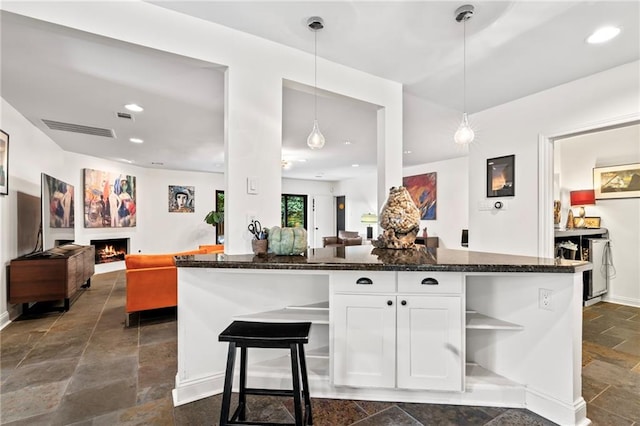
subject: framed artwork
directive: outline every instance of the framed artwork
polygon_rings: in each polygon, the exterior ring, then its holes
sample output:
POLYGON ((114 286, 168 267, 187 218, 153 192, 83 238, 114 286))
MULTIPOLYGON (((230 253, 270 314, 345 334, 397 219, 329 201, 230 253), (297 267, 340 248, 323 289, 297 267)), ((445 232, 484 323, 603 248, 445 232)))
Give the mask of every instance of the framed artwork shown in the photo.
POLYGON ((634 198, 640 197, 640 163, 633 164, 595 168, 593 170, 593 183, 596 199, 634 198))
POLYGON ((8 168, 9 154, 8 156, 9 144, 9 136, 5 131, 0 130, 0 195, 8 195, 8 178, 9 180, 8 168))
POLYGON ((43 225, 48 223, 50 228, 74 228, 75 224, 74 215, 75 196, 74 191, 74 186, 42 172, 42 202, 47 203, 48 208, 43 209, 43 225))
POLYGON ((426 174, 404 177, 403 178, 403 185, 408 191, 420 212, 420 216, 421 220, 435 220, 437 211, 437 172, 426 173, 426 174))
POLYGON ((136 180, 135 176, 84 168, 84 218, 85 228, 102 228, 135 227, 137 222, 136 211, 136 180))
POLYGON ((600 228, 601 224, 601 218, 599 217, 585 217, 584 220, 584 224, 585 228, 600 228))
POLYGON ((515 155, 511 155, 489 159, 487 161, 487 197, 496 197, 515 196, 515 155))
POLYGON ((195 199, 195 187, 191 186, 179 186, 169 185, 168 190, 168 212, 190 213, 194 213, 195 199))

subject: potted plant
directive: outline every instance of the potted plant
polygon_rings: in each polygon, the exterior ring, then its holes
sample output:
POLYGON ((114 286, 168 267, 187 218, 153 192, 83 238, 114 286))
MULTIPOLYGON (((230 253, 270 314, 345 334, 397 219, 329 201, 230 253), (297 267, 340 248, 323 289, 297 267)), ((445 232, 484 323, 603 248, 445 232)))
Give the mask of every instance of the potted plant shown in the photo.
POLYGON ((224 212, 219 212, 212 210, 205 216, 204 221, 208 224, 213 226, 216 230, 217 235, 215 240, 217 244, 224 244, 224 238, 222 224, 224 220, 224 212))
POLYGON ((205 216, 204 221, 208 224, 213 225, 211 226, 217 227, 217 225, 223 223, 224 219, 224 212, 217 212, 213 210, 212 210, 205 216))

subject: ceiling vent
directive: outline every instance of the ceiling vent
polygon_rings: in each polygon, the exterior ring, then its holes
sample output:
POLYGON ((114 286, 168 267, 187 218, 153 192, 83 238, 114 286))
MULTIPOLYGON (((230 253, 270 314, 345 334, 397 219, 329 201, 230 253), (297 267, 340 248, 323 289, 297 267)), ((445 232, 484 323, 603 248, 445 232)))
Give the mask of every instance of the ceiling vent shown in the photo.
POLYGON ((118 112, 116 113, 118 118, 126 119, 134 121, 134 119, 132 115, 128 113, 124 112, 118 112))
POLYGON ((84 134, 111 138, 115 138, 115 133, 112 129, 108 129, 93 127, 82 125, 62 122, 44 119, 42 119, 43 123, 50 129, 84 134))

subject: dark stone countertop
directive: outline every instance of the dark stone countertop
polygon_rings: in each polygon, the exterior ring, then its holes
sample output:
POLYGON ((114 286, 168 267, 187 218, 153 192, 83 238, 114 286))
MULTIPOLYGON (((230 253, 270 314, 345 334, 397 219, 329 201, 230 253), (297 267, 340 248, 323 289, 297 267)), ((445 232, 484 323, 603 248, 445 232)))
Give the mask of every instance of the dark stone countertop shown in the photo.
POLYGON ((368 245, 361 246, 333 247, 309 249, 306 255, 290 256, 278 256, 271 254, 264 256, 215 254, 180 256, 176 258, 176 266, 184 268, 224 268, 292 270, 353 270, 376 271, 447 271, 472 272, 569 273, 593 269, 589 262, 560 259, 554 259, 435 248, 426 248, 422 246, 404 250, 378 249, 368 245))

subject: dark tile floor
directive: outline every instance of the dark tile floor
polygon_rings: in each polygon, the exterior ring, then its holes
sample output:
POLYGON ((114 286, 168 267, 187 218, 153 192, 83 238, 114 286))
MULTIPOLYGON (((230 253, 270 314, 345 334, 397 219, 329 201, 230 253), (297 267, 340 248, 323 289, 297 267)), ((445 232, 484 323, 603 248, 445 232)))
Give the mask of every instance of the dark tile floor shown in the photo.
MULTIPOLYGON (((174 310, 146 312, 129 328, 124 328, 124 271, 93 276, 91 289, 81 295, 68 312, 37 315, 13 322, 1 331, 0 423, 12 425, 215 425, 219 416, 220 396, 173 408, 171 396, 176 368, 176 323, 174 310)), ((640 309, 603 303, 584 309, 583 394, 588 403, 588 415, 596 425, 636 425, 640 420, 640 309)), ((548 421, 526 410, 514 409, 319 399, 313 399, 314 423, 319 426, 326 425, 551 425, 548 421)), ((292 406, 288 398, 250 397, 248 403, 250 420, 292 422, 292 406)))

